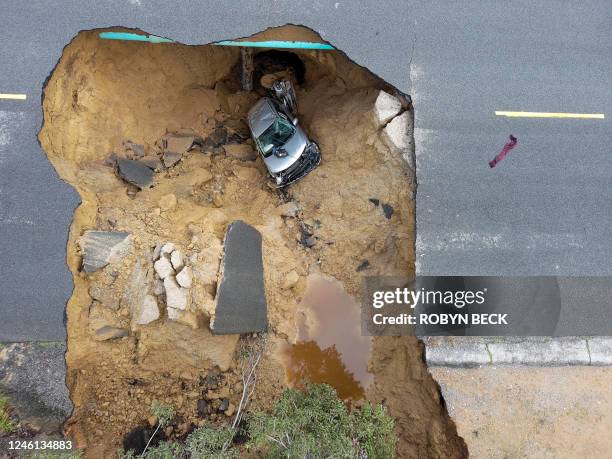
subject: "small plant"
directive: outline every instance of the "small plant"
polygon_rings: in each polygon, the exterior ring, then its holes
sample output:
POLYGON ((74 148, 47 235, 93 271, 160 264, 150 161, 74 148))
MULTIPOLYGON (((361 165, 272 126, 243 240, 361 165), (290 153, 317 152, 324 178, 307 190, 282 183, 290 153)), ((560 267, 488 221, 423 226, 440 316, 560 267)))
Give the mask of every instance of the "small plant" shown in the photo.
POLYGON ((186 443, 187 449, 191 455, 191 459, 227 459, 236 457, 235 451, 230 449, 234 433, 234 429, 229 426, 216 427, 205 425, 194 430, 188 437, 186 443))
POLYGON ((9 408, 8 404, 9 402, 8 397, 0 393, 0 432, 7 434, 13 433, 17 429, 17 425, 10 419, 9 412, 9 408))
POLYGON ((150 457, 147 455, 147 450, 152 440, 158 432, 160 428, 166 427, 171 422, 174 417, 174 409, 168 405, 164 405, 156 401, 154 401, 151 407, 151 414, 157 418, 157 426, 155 430, 149 439, 142 453, 142 457, 150 457))
POLYGON ((142 457, 149 459, 176 459, 186 457, 184 448, 182 444, 178 442, 170 441, 164 441, 159 443, 156 447, 152 448, 147 451, 143 453, 142 457))
POLYGON ((170 406, 162 404, 156 401, 154 401, 151 407, 151 414, 157 418, 158 426, 165 427, 170 424, 170 423, 174 417, 174 409, 170 406))

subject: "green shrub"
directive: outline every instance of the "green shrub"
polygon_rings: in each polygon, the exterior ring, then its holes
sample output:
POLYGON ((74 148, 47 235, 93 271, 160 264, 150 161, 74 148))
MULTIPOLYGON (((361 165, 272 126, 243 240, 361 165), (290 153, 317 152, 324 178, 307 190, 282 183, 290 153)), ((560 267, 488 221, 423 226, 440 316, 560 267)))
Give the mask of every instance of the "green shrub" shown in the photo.
POLYGON ((353 458, 353 448, 350 436, 350 418, 344 403, 339 399, 333 388, 326 384, 307 384, 304 391, 289 389, 285 390, 270 413, 257 412, 249 416, 248 423, 252 446, 266 452, 267 456, 273 458, 281 457, 302 458, 307 457, 314 458, 353 458))
POLYGON ((396 440, 393 429, 394 421, 386 413, 382 405, 373 406, 368 403, 349 414, 348 410, 333 388, 326 384, 307 384, 304 391, 286 389, 270 413, 257 412, 248 417, 249 432, 251 439, 248 446, 263 453, 270 458, 286 457, 291 458, 353 458, 384 459, 394 458, 396 440))
POLYGON ((13 433, 17 429, 17 425, 10 419, 9 412, 9 401, 8 397, 0 393, 0 432, 7 434, 13 433))
POLYGON ((351 414, 351 429, 353 433, 353 437, 358 445, 358 449, 359 457, 366 457, 369 459, 383 459, 395 457, 395 448, 397 439, 394 432, 394 420, 386 414, 385 408, 381 405, 373 406, 368 402, 364 406, 357 410, 353 410, 351 414))
POLYGON ((205 425, 194 430, 188 437, 186 443, 187 450, 191 454, 191 458, 198 459, 226 459, 236 457, 236 452, 231 449, 234 432, 229 426, 217 427, 205 425))
MULTIPOLYGON (((388 459, 395 457, 396 438, 394 432, 394 421, 386 412, 384 406, 367 403, 350 413, 333 388, 326 384, 306 384, 304 390, 286 389, 270 412, 256 412, 249 415, 245 429, 250 437, 245 447, 252 451, 255 457, 301 459, 335 458, 388 459)), ((219 427, 207 425, 194 429, 183 444, 176 442, 162 442, 154 448, 148 449, 143 457, 147 459, 176 459, 180 458, 203 459, 231 459, 239 456, 239 451, 231 444, 235 431, 228 426, 219 427)), ((170 422, 174 414, 171 408, 155 403, 151 411, 159 420, 158 427, 170 422)), ((132 459, 136 457, 132 452, 122 454, 121 459, 132 459)))
POLYGON ((180 443, 171 441, 164 441, 159 443, 156 447, 151 448, 146 451, 144 458, 149 459, 177 459, 185 456, 185 452, 184 448, 180 443))

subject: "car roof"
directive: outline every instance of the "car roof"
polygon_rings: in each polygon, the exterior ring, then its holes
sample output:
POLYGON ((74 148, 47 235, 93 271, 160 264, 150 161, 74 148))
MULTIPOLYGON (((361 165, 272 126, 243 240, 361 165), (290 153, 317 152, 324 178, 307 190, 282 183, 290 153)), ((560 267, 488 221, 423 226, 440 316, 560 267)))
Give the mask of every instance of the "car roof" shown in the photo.
POLYGON ((250 130, 254 137, 258 137, 274 122, 277 117, 277 112, 270 98, 265 97, 261 99, 250 109, 247 117, 250 130))

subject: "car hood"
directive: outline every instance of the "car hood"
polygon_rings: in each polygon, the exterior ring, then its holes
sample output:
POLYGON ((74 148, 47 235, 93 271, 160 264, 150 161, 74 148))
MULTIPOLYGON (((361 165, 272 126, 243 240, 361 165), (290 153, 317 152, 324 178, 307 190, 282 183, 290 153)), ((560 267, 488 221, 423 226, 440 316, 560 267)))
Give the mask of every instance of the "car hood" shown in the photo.
POLYGON ((268 157, 263 159, 270 172, 275 173, 281 172, 289 167, 299 159, 309 142, 305 133, 298 124, 294 133, 284 145, 282 148, 287 151, 288 155, 286 157, 280 158, 272 154, 268 157))

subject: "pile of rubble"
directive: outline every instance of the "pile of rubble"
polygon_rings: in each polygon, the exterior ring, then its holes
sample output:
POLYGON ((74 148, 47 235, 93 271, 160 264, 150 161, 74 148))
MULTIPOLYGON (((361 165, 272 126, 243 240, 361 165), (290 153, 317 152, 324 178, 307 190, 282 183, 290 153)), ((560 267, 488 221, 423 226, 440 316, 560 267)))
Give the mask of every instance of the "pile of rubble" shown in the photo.
POLYGON ((189 289, 191 288, 193 276, 191 268, 185 265, 185 260, 181 251, 175 248, 173 243, 169 242, 161 246, 157 246, 153 254, 155 274, 156 274, 155 288, 154 293, 160 297, 165 297, 166 308, 168 317, 173 320, 177 320, 180 316, 181 312, 186 310, 190 299, 189 289))
MULTIPOLYGON (((188 131, 175 133, 168 133, 156 142, 152 152, 147 152, 145 146, 128 140, 123 143, 125 156, 111 155, 108 164, 115 165, 118 176, 126 182, 140 190, 153 187, 155 183, 155 173, 170 169, 176 166, 190 151, 195 150, 212 155, 225 154, 230 157, 245 161, 254 161, 256 157, 251 140, 241 127, 235 126, 231 133, 221 122, 214 120, 215 126, 209 136, 202 138, 188 131)), ((130 194, 134 194, 133 189, 130 194)))

